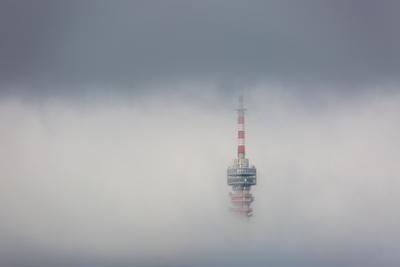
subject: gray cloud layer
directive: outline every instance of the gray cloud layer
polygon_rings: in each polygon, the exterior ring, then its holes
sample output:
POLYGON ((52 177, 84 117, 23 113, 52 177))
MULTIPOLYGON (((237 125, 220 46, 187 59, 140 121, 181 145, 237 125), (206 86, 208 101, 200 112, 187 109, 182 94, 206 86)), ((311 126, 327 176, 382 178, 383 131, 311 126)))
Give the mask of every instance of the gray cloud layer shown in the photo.
POLYGON ((259 171, 259 182, 255 189, 255 216, 248 221, 241 221, 231 217, 227 210, 228 202, 225 169, 231 162, 235 151, 235 116, 231 110, 190 103, 166 103, 164 97, 144 100, 132 105, 111 105, 98 102, 81 106, 49 101, 42 105, 22 103, 18 100, 2 100, 0 107, 0 167, 1 171, 0 182, 0 266, 284 266, 399 266, 398 252, 400 248, 398 203, 400 146, 398 136, 400 95, 382 96, 370 95, 356 101, 342 102, 315 111, 297 99, 272 96, 259 89, 248 96, 247 102, 251 107, 248 118, 248 155, 259 171))
MULTIPOLYGON (((0 62, 1 78, 3 82, 29 84, 29 88, 19 89, 24 92, 30 90, 42 92, 62 90, 54 84, 74 84, 91 83, 131 85, 137 83, 151 83, 170 80, 225 81, 253 82, 258 81, 296 81, 300 86, 305 82, 342 83, 365 83, 398 82, 400 61, 398 48, 400 44, 399 31, 399 1, 374 1, 370 0, 332 1, 303 0, 299 1, 278 0, 268 1, 116 1, 19 1, 3 0, 0 4, 0 62)), ((70 91, 83 89, 71 86, 70 91)))

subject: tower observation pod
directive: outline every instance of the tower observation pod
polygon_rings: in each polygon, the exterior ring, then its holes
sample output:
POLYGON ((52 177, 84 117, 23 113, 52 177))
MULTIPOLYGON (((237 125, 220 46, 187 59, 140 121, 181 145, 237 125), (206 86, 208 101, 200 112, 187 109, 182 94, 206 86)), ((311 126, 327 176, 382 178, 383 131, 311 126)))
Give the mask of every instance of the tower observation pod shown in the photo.
POLYGON ((237 153, 237 157, 234 161, 234 165, 227 168, 227 184, 232 187, 232 191, 229 193, 232 205, 230 209, 235 214, 245 217, 249 217, 253 215, 253 212, 250 206, 254 199, 254 198, 250 192, 251 186, 256 185, 257 178, 256 177, 256 168, 249 165, 249 161, 245 155, 245 109, 243 105, 243 96, 239 96, 239 106, 237 109, 237 136, 238 140, 237 153))

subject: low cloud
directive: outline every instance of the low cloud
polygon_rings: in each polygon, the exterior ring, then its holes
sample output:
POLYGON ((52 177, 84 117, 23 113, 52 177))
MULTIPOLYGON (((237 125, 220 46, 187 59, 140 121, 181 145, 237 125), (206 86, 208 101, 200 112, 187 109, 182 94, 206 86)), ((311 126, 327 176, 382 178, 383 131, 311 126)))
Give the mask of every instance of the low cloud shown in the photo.
POLYGON ((235 151, 235 123, 234 104, 217 106, 218 93, 209 91, 196 101, 164 100, 175 99, 168 94, 110 103, 103 99, 80 104, 50 99, 41 103, 24 102, 17 98, 3 98, 0 105, 1 135, 0 167, 1 171, 0 210, 2 221, 0 228, 0 265, 43 266, 113 266, 118 265, 169 266, 266 266, 397 266, 400 261, 396 252, 400 247, 398 232, 400 216, 395 206, 398 202, 400 145, 398 139, 400 98, 396 93, 387 96, 371 94, 345 101, 328 100, 316 106, 286 94, 274 93, 265 86, 250 91, 247 96, 248 114, 248 156, 259 172, 259 184, 255 187, 254 218, 243 221, 229 215, 225 169, 232 162, 235 151))

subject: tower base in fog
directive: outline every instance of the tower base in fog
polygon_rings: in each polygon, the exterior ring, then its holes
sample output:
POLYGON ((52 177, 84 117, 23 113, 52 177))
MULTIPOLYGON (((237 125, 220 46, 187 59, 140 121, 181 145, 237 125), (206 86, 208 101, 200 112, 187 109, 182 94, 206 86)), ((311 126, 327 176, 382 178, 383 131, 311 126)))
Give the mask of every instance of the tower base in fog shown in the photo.
POLYGON ((253 215, 253 212, 250 206, 254 199, 250 191, 252 185, 256 185, 256 168, 253 166, 249 166, 247 159, 241 158, 243 159, 236 159, 233 166, 229 167, 227 173, 228 177, 227 181, 229 186, 232 186, 232 192, 229 193, 231 199, 232 207, 229 209, 234 213, 241 216, 249 217, 253 215))

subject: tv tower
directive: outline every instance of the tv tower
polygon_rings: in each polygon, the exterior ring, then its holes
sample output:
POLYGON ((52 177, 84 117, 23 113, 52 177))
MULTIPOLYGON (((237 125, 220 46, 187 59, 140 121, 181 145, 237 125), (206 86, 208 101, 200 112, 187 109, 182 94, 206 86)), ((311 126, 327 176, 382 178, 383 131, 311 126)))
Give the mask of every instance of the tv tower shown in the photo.
POLYGON ((245 156, 245 109, 243 105, 243 94, 239 98, 239 105, 237 109, 237 136, 238 140, 237 157, 234 161, 233 166, 228 167, 227 174, 227 182, 229 186, 232 186, 232 191, 229 193, 232 205, 231 210, 232 212, 241 216, 248 217, 252 216, 253 212, 250 206, 254 199, 254 198, 250 192, 251 186, 256 185, 256 168, 253 166, 249 166, 249 160, 245 156))

